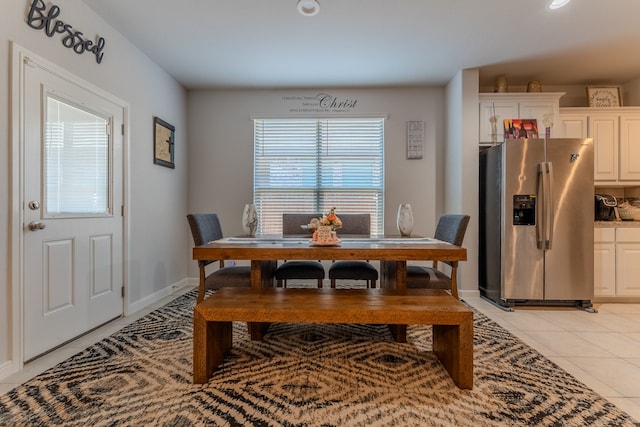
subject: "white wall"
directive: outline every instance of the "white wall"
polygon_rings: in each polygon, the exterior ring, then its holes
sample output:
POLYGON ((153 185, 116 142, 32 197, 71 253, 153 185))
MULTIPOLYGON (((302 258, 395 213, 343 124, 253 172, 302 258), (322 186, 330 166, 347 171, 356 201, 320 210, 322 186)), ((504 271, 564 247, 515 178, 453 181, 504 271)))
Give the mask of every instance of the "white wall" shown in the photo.
POLYGON ((631 81, 626 84, 622 87, 622 92, 623 106, 640 106, 640 76, 638 78, 631 81))
MULTIPOLYGON (((314 97, 321 91, 342 99, 357 100, 357 106, 342 114, 362 115, 380 113, 388 115, 385 125, 385 233, 397 233, 396 218, 398 205, 403 202, 412 204, 415 221, 413 234, 429 236, 434 233, 437 214, 442 210, 437 201, 437 188, 436 171, 442 167, 436 156, 437 151, 442 151, 445 136, 444 123, 444 88, 419 88, 290 90, 228 90, 194 91, 189 93, 189 132, 190 138, 189 161, 189 211, 194 212, 215 212, 219 214, 225 235, 242 234, 241 217, 243 205, 252 201, 253 133, 252 115, 292 115, 291 110, 301 106, 300 102, 286 100, 285 97, 314 97), (423 160, 406 160, 406 124, 407 120, 425 120, 425 143, 423 160)), ((196 264, 191 260, 191 275, 196 276, 196 264)))
POLYGON ((10 223, 12 216, 9 204, 14 190, 10 182, 11 113, 9 109, 10 67, 10 41, 14 41, 31 51, 121 99, 129 104, 128 147, 128 178, 130 186, 127 211, 129 245, 127 249, 130 275, 126 279, 128 308, 137 308, 186 277, 188 265, 183 255, 191 250, 185 216, 187 209, 187 149, 186 92, 180 85, 96 15, 82 1, 62 0, 53 1, 62 9, 59 18, 91 38, 98 34, 106 39, 103 62, 99 65, 91 54, 79 55, 62 45, 60 34, 50 38, 41 30, 34 30, 25 22, 31 0, 3 0, 0 16, 0 131, 0 272, 0 378, 12 369, 11 356, 12 329, 11 316, 12 284, 10 234, 16 228, 10 223), (154 114, 176 126, 176 170, 153 165, 152 123, 154 114))
POLYGON ((479 172, 478 137, 479 128, 478 69, 460 71, 448 84, 446 90, 447 143, 445 147, 444 174, 444 212, 466 214, 471 217, 465 236, 463 245, 467 248, 467 261, 459 264, 459 289, 462 296, 469 295, 478 296, 478 290, 478 182, 479 172))

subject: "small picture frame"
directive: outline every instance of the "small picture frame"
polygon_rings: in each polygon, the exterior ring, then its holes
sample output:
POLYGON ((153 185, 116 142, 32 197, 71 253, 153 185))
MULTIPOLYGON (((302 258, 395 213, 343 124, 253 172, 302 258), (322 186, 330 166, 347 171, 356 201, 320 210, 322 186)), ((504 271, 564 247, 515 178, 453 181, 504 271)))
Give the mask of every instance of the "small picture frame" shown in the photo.
POLYGON ((538 138, 538 128, 536 119, 503 119, 504 129, 504 139, 534 139, 538 138))
POLYGON ((586 87, 588 106, 592 107, 604 108, 608 107, 621 107, 622 105, 621 91, 619 86, 588 86, 586 87))
POLYGON ((154 117, 154 164, 155 164, 171 168, 175 168, 174 159, 175 130, 174 126, 157 117, 154 117))

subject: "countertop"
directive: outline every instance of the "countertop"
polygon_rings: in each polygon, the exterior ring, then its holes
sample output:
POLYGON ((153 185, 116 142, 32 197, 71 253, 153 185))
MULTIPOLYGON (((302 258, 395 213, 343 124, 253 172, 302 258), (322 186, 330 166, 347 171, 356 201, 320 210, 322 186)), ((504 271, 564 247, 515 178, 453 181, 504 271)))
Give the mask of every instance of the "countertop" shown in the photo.
POLYGON ((640 221, 594 221, 594 227, 599 228, 640 228, 640 221))

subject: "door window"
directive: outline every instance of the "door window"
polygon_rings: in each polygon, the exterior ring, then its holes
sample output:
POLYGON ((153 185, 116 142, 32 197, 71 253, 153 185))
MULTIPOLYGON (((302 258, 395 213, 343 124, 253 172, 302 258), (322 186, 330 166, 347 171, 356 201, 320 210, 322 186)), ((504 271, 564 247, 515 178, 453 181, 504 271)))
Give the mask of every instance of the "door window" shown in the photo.
POLYGON ((109 133, 109 122, 106 117, 48 94, 44 131, 44 179, 45 204, 44 217, 95 216, 103 216, 111 214, 109 183, 110 160, 109 133))

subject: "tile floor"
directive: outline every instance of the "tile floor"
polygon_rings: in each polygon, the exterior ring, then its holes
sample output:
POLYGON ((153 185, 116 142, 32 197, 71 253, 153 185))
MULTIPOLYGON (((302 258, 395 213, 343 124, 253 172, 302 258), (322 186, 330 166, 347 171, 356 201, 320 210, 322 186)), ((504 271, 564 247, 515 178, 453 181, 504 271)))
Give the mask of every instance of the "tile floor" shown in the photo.
MULTIPOLYGON (((594 304, 599 312, 591 313, 571 308, 517 308, 512 312, 506 312, 481 299, 465 299, 468 303, 498 323, 602 396, 636 419, 640 421, 640 304, 594 304)), ((174 294, 139 312, 106 325, 30 363, 21 371, 0 381, 0 395, 8 391, 76 353, 127 325, 191 288, 179 290, 174 294)))
POLYGON ((640 422, 640 304, 593 304, 598 313, 590 313, 576 308, 516 307, 513 312, 507 312, 482 299, 465 299, 468 303, 498 323, 583 383, 633 417, 640 422))

